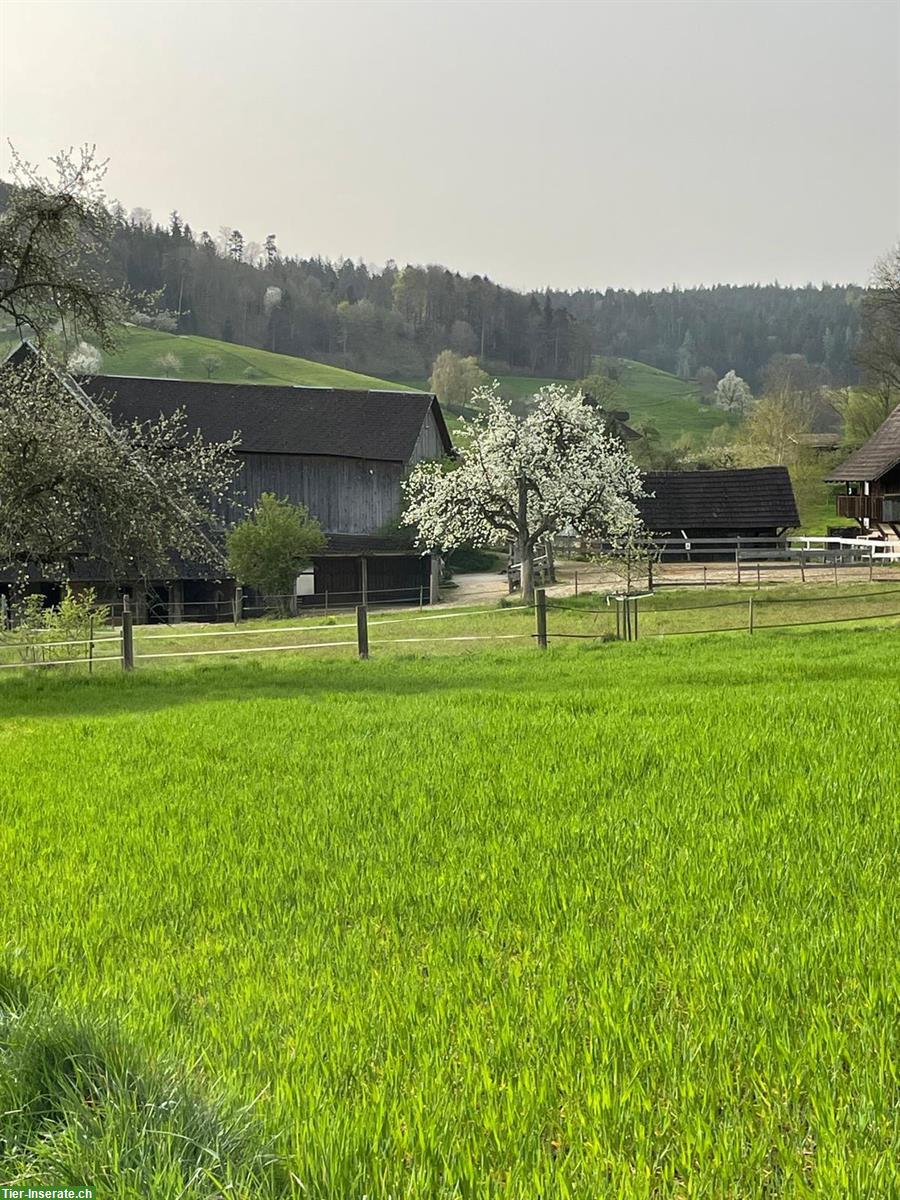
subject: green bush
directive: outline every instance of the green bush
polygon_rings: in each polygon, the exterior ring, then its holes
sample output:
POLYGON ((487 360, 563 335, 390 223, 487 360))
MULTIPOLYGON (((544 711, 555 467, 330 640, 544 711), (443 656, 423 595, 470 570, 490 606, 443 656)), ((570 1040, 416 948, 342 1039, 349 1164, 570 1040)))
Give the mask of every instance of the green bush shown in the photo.
POLYGON ((312 519, 304 506, 292 504, 287 498, 280 499, 271 493, 264 493, 251 516, 237 524, 226 536, 230 571, 240 583, 250 585, 267 597, 278 597, 282 607, 284 598, 293 594, 297 575, 309 565, 312 555, 324 547, 325 539, 318 521, 312 519))

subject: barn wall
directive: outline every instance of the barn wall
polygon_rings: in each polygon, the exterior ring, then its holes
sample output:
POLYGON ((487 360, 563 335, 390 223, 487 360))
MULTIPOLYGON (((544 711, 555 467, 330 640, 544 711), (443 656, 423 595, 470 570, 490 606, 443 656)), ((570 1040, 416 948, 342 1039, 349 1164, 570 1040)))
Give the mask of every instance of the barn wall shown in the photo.
POLYGON ((424 422, 410 459, 410 466, 423 459, 430 459, 443 457, 445 453, 444 447, 432 409, 430 408, 424 422))
MULTIPOLYGON (((243 456, 244 464, 237 481, 237 489, 243 492, 242 503, 249 507, 255 504, 265 491, 306 506, 327 533, 375 533, 398 515, 401 505, 400 481, 403 475, 403 467, 400 463, 321 456, 247 453, 243 456)), ((228 520, 235 520, 241 514, 234 512, 226 514, 228 520)))

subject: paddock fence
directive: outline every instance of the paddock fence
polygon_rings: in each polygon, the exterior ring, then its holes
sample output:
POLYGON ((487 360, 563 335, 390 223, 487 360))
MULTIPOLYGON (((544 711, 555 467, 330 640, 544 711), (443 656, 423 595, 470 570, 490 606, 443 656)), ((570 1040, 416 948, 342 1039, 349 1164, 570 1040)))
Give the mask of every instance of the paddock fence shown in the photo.
MULTIPOLYGON (((689 635, 743 633, 753 637, 767 631, 849 623, 900 621, 900 584, 838 595, 772 595, 751 590, 746 598, 719 600, 696 593, 691 602, 669 604, 665 594, 644 592, 589 593, 579 598, 537 589, 534 604, 506 603, 456 608, 449 611, 371 611, 365 604, 329 617, 277 624, 211 623, 185 628, 136 624, 127 598, 117 625, 91 629, 89 638, 15 641, 15 632, 0 639, 0 671, 61 667, 86 669, 88 674, 111 663, 127 671, 181 661, 213 659, 238 660, 244 656, 289 655, 368 658, 377 653, 463 650, 467 648, 532 644, 541 650, 571 640, 595 645, 689 635)), ((900 626, 885 624, 887 634, 900 626)))

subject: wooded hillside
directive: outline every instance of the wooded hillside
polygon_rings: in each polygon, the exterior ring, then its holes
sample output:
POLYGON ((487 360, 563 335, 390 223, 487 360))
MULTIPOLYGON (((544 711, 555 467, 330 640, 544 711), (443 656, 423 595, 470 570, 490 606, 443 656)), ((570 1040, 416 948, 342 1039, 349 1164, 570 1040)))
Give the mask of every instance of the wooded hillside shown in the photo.
POLYGON ((688 379, 707 367, 720 376, 732 368, 757 387, 767 363, 776 354, 797 354, 826 369, 833 384, 855 382, 854 353, 859 340, 862 290, 858 286, 782 287, 776 284, 636 292, 625 290, 517 292, 478 275, 465 277, 440 265, 370 266, 358 262, 284 256, 273 233, 261 245, 247 241, 237 229, 196 235, 176 211, 164 226, 154 222, 148 210, 116 208, 116 231, 107 270, 138 293, 162 293, 161 306, 177 316, 168 331, 200 335, 320 361, 383 378, 416 379, 427 377, 436 354, 446 348, 477 357, 490 374, 579 379, 589 373, 593 354, 635 359, 688 379))

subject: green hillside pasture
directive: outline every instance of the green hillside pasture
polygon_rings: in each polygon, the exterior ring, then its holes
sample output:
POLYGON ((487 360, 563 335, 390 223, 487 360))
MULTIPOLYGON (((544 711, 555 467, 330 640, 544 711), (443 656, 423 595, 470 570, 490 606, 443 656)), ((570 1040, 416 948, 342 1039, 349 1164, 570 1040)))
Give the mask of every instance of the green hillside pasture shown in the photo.
POLYGON ((222 362, 211 378, 215 382, 282 384, 355 389, 393 389, 410 390, 404 386, 310 360, 202 337, 171 334, 129 326, 122 332, 121 343, 115 353, 104 355, 103 371, 112 374, 151 376, 163 376, 158 359, 167 354, 174 354, 183 365, 172 377, 201 380, 209 378, 201 359, 211 354, 222 362), (248 368, 257 373, 249 380, 245 374, 248 368))
MULTIPOLYGON (((730 419, 722 410, 700 403, 696 386, 664 371, 627 359, 617 361, 620 368, 620 396, 618 403, 630 413, 631 425, 637 425, 651 421, 657 426, 664 444, 670 444, 686 433, 703 442, 717 426, 729 423, 730 419)), ((541 388, 556 382, 574 388, 574 380, 507 375, 498 377, 502 394, 514 401, 525 401, 541 388)), ((427 389, 427 381, 407 381, 407 385, 427 389)))
POLYGON ((0 912, 8 1012, 28 993, 28 1017, 0 1023, 3 1179, 49 1185, 91 1179, 109 1200, 279 1196, 314 1198, 654 1198, 889 1197, 900 1191, 898 960, 896 707, 900 676, 893 628, 721 637, 463 656, 328 662, 296 657, 72 679, 56 675, 6 680, 0 690, 0 847, 13 870, 0 912), (268 1141, 287 1169, 276 1177, 247 1176, 259 1155, 221 1125, 220 1112, 239 1110, 256 1146, 268 1141), (216 1097, 210 1110, 157 1082, 173 1062, 191 1095, 216 1097), (63 1037, 47 1014, 60 1007, 83 1033, 63 1037), (85 1052, 116 1025, 118 1053, 85 1052))
POLYGON ((620 384, 622 395, 622 407, 630 412, 632 426, 651 421, 658 429, 664 443, 670 444, 685 434, 706 438, 717 426, 730 423, 728 416, 716 407, 700 404, 696 386, 662 370, 632 360, 617 360, 620 368, 620 384))

